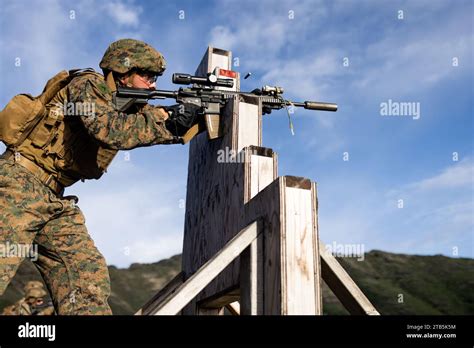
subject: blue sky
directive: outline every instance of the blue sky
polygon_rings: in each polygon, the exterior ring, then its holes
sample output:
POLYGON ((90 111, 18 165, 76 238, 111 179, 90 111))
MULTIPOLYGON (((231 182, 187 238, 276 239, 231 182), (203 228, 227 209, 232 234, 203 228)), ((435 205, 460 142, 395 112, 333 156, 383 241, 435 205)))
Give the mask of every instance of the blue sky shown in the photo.
MULTIPOLYGON (((172 72, 194 72, 208 44, 231 51, 239 60, 238 72, 252 72, 252 77, 242 81, 242 90, 249 90, 267 83, 285 87, 287 97, 297 100, 319 100, 339 103, 339 110, 336 114, 298 110, 293 118, 296 136, 291 136, 285 111, 275 112, 264 120, 263 145, 278 151, 280 175, 307 176, 318 183, 320 238, 327 244, 363 243, 365 250, 378 249, 405 254, 442 254, 455 257, 473 257, 474 182, 473 125, 473 5, 472 1, 258 1, 27 1, 3 1, 0 11, 0 43, 1 59, 0 106, 19 93, 38 94, 48 78, 64 68, 85 67, 96 68, 108 44, 116 39, 128 37, 145 40, 164 53, 169 67, 159 82, 159 88, 170 89, 172 72), (389 101, 420 103, 420 117, 400 116, 382 116, 380 104, 389 101), (350 160, 342 160, 346 151, 350 160), (403 209, 397 206, 403 198, 403 209)), ((66 192, 80 196, 79 205, 84 212, 90 233, 110 264, 126 266, 133 262, 152 262, 181 252, 188 146, 174 145, 137 149, 118 155, 108 172, 101 180, 77 184, 66 192)))

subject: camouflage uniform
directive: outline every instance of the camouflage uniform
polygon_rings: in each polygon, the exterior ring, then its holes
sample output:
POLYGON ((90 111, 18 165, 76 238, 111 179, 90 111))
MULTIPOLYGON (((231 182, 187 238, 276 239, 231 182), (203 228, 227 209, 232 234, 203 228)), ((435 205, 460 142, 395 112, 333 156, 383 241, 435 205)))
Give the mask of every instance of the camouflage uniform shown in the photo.
POLYGON ((14 304, 5 308, 2 313, 2 315, 32 315, 32 311, 30 306, 26 300, 26 298, 22 298, 14 304))
MULTIPOLYGON (((58 314, 111 314, 111 310, 107 302, 110 292, 110 281, 106 262, 86 230, 84 215, 76 204, 76 197, 57 194, 28 170, 11 159, 0 159, 0 245, 24 244, 29 245, 33 243, 38 245, 38 258, 35 263, 48 287, 58 314)), ((146 105, 141 109, 128 110, 126 114, 119 113, 112 103, 112 94, 103 77, 95 73, 74 78, 62 92, 67 96, 68 101, 93 103, 95 107, 95 115, 67 118, 61 123, 65 137, 74 135, 92 146, 100 146, 117 150, 160 144, 180 143, 181 139, 170 133, 164 125, 167 115, 163 108, 146 105)), ((3 294, 23 259, 21 256, 0 256, 0 295, 3 294)), ((90 164, 86 161, 81 161, 81 147, 77 150, 72 146, 69 150, 78 154, 68 175, 76 180, 80 177, 77 173, 90 164)), ((61 175, 54 162, 48 163, 46 157, 38 158, 34 151, 29 151, 28 147, 21 148, 17 151, 36 162, 44 160, 50 172, 56 175, 61 175)), ((143 50, 136 50, 131 53, 139 55, 131 57, 136 59, 143 50)), ((164 59, 160 63, 164 69, 164 59)))

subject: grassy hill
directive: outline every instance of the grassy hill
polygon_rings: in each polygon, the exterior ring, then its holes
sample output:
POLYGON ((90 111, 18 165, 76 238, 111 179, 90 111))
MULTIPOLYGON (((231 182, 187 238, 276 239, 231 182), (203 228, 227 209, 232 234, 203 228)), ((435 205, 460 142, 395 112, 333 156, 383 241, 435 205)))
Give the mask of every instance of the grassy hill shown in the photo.
MULTIPOLYGON (((365 259, 362 263, 353 258, 338 259, 343 266, 375 306, 381 314, 428 314, 474 314, 474 259, 452 258, 439 255, 431 256, 423 256, 396 254, 379 251, 371 251, 365 255, 365 259)), ((169 259, 150 264, 132 264, 128 269, 119 269, 114 266, 109 266, 112 285, 112 295, 109 302, 115 314, 132 314, 179 272, 181 263, 181 255, 176 255, 169 259)), ((27 281, 41 278, 32 263, 24 262, 4 295, 0 299, 0 309, 22 297, 22 288, 27 281)), ((327 286, 323 284, 324 314, 348 314, 327 286)))

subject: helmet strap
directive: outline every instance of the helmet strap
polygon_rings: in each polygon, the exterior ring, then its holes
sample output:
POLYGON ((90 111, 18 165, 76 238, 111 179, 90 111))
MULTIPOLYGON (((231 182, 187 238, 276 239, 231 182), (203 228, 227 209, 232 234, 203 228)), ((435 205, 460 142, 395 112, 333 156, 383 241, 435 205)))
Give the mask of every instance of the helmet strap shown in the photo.
POLYGON ((117 89, 116 86, 112 71, 109 71, 106 77, 106 83, 109 88, 112 92, 116 92, 117 89))
POLYGON ((133 84, 130 82, 136 74, 135 70, 127 73, 127 82, 126 87, 133 87, 133 84))

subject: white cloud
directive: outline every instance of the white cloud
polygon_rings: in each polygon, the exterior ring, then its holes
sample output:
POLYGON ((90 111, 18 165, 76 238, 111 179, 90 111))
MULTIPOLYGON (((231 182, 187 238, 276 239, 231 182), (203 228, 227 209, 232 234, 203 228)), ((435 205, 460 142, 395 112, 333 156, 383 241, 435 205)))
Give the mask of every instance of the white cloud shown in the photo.
MULTIPOLYGON (((470 64, 469 58, 470 43, 472 39, 469 33, 460 31, 450 23, 444 31, 434 31, 429 30, 418 33, 407 33, 395 36, 389 36, 369 46, 363 54, 363 60, 359 58, 363 62, 365 68, 360 76, 361 78, 353 81, 353 87, 361 89, 369 90, 377 94, 390 94, 396 96, 413 94, 439 84, 444 79, 454 75, 460 70, 468 71, 470 64), (453 67, 453 57, 457 58, 460 63, 459 67, 453 67), (427 31, 431 31, 430 36, 426 37, 427 31)), ((454 16, 446 18, 447 21, 456 22, 460 19, 454 16)))
POLYGON ((447 189, 460 188, 464 187, 466 189, 472 188, 474 177, 474 162, 470 158, 466 158, 452 166, 446 168, 439 174, 415 183, 411 187, 416 190, 426 190, 447 189))
MULTIPOLYGON (((233 51, 233 56, 240 59, 241 68, 254 73, 253 77, 260 85, 276 85, 284 88, 286 98, 298 101, 312 100, 319 101, 332 101, 335 95, 331 86, 333 78, 341 73, 340 65, 342 53, 339 48, 317 47, 304 43, 314 41, 312 36, 316 28, 323 25, 323 20, 328 13, 328 4, 320 1, 290 1, 282 2, 277 5, 267 1, 256 3, 243 1, 220 4, 217 10, 225 19, 225 25, 218 25, 210 30, 210 45, 233 51)), ((342 137, 338 137, 332 128, 335 120, 329 115, 313 116, 317 113, 297 109, 293 120, 297 134, 304 139, 306 144, 318 153, 318 157, 323 158, 340 149, 343 143, 342 137), (314 117, 314 121, 299 122, 300 117, 314 117), (320 127, 324 129, 324 133, 316 139, 314 135, 320 127)))
POLYGON ((216 2, 216 12, 220 14, 224 24, 218 25, 211 29, 209 35, 211 45, 225 49, 233 50, 235 54, 245 58, 253 69, 266 67, 276 61, 282 50, 291 50, 294 46, 300 49, 294 52, 297 56, 303 51, 301 46, 307 35, 312 34, 312 30, 319 26, 318 20, 326 15, 327 9, 327 2, 314 1, 289 1, 281 2, 276 5, 271 1, 261 1, 257 3, 252 1, 216 2))
POLYGON ((225 26, 219 25, 211 29, 210 34, 210 42, 213 47, 222 48, 220 47, 230 50, 234 47, 238 41, 235 33, 231 32, 230 28, 225 26))
MULTIPOLYGON (((381 98, 419 98, 431 88, 438 86, 447 79, 471 73, 473 63, 469 53, 472 46, 471 14, 467 11, 463 12, 445 2, 416 4, 402 2, 407 18, 401 22, 396 18, 396 10, 389 6, 375 11, 373 2, 351 2, 343 1, 332 3, 308 1, 300 2, 286 1, 270 7, 268 2, 258 3, 244 2, 223 2, 217 9, 223 19, 221 23, 210 30, 210 42, 220 48, 232 50, 234 57, 239 56, 241 69, 253 72, 253 80, 260 84, 274 84, 284 86, 287 97, 303 100, 308 99, 340 103, 340 110, 336 115, 326 114, 316 117, 314 122, 302 123, 307 131, 304 137, 306 143, 318 145, 312 147, 320 158, 339 156, 348 134, 343 131, 351 127, 334 127, 335 122, 341 122, 340 117, 359 115, 373 109, 373 105, 379 105, 381 98), (452 67, 452 58, 456 56, 461 64, 457 67, 452 67), (332 20, 332 18, 348 18, 348 24, 332 20), (349 67, 343 67, 343 57, 349 58, 349 67), (295 18, 290 20, 287 11, 294 11, 295 18), (323 134, 316 140, 314 134, 323 134), (414 25, 412 21, 419 21, 420 25, 414 25), (438 23, 442 15, 443 24, 438 23)), ((373 122, 365 126, 368 133, 375 127, 373 122)), ((297 110, 299 115, 307 116, 316 114, 297 110)))
POLYGON ((145 241, 141 240, 136 240, 130 245, 129 250, 130 259, 133 259, 133 262, 148 263, 158 262, 156 260, 161 260, 182 252, 182 238, 178 238, 175 234, 170 235, 161 235, 154 238, 149 238, 145 241))
POLYGON ((411 254, 428 254, 439 253, 452 256, 474 257, 474 180, 472 173, 473 159, 467 158, 441 170, 439 174, 427 177, 414 182, 405 184, 397 183, 396 176, 392 179, 394 189, 387 192, 376 183, 372 182, 368 176, 352 175, 350 179, 336 175, 322 178, 318 183, 320 230, 322 240, 326 243, 364 243, 366 250, 379 249, 411 254), (403 199, 403 208, 399 208, 398 199, 403 199), (453 253, 454 247, 458 251, 458 255, 453 253))
POLYGON ((49 1, 46 6, 34 6, 30 3, 24 2, 9 3, 3 10, 3 15, 5 20, 21 15, 21 20, 10 20, 3 25, 1 44, 2 56, 8 60, 2 66, 2 72, 7 76, 8 80, 25 87, 33 94, 40 92, 45 83, 45 76, 50 77, 64 68, 64 58, 67 53, 72 54, 76 53, 73 46, 70 50, 64 50, 65 39, 69 33, 68 26, 70 24, 69 13, 62 8, 58 1, 49 1), (18 56, 21 61, 20 66, 15 66, 15 60, 18 56))
POLYGON ((1 74, 10 82, 8 91, 4 91, 6 86, 1 85, 2 93, 0 99, 5 102, 14 94, 26 91, 34 95, 40 93, 47 79, 61 70, 82 67, 93 67, 98 68, 98 63, 108 44, 114 39, 128 37, 141 38, 143 31, 147 30, 148 26, 140 22, 141 6, 128 2, 116 1, 103 3, 89 0, 79 0, 71 3, 55 0, 43 1, 45 2, 23 1, 8 1, 2 8, 2 34, 0 38, 0 47, 2 54, 1 74), (15 60, 18 56, 21 60, 21 66, 15 66, 15 60), (101 31, 101 38, 96 39, 96 29, 101 31), (101 48, 99 41, 103 37, 106 42, 101 48))
POLYGON ((462 253, 470 257, 474 256, 474 247, 473 243, 474 233, 474 182, 473 169, 474 161, 470 158, 466 158, 445 168, 439 174, 402 186, 385 194, 388 200, 394 204, 399 199, 403 199, 405 208, 399 209, 405 218, 397 224, 402 228, 412 232, 406 238, 415 249, 429 250, 437 249, 447 254, 454 246, 458 246, 462 253))
POLYGON ((294 96, 301 99, 308 98, 308 96, 321 100, 331 96, 326 92, 330 87, 326 81, 337 75, 340 75, 342 71, 340 68, 341 60, 341 52, 337 50, 322 50, 317 56, 309 55, 277 61, 277 65, 268 69, 261 79, 263 81, 267 81, 266 83, 284 86, 285 90, 294 96))
POLYGON ((142 11, 141 7, 134 6, 130 6, 118 1, 115 1, 104 4, 104 8, 103 12, 111 16, 119 25, 132 26, 138 26, 140 23, 139 16, 142 11))
POLYGON ((474 189, 474 160, 470 157, 466 157, 458 162, 454 162, 450 165, 441 170, 438 174, 410 183, 402 185, 387 192, 386 197, 391 200, 403 197, 409 198, 426 195, 437 195, 451 192, 456 194, 461 193, 468 193, 474 189))

